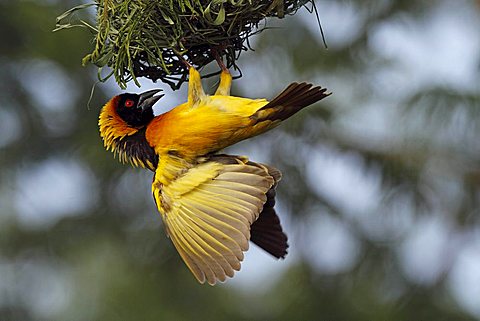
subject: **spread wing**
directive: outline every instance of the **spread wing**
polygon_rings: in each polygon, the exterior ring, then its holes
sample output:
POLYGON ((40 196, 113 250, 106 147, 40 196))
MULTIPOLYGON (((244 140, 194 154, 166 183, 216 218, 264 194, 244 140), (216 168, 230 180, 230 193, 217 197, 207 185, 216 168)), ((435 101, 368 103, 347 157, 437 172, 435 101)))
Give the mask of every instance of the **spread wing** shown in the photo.
MULTIPOLYGON (((251 162, 244 158, 229 156, 213 156, 198 163, 177 171, 177 175, 165 172, 169 165, 159 164, 152 187, 153 195, 169 236, 180 255, 195 277, 202 283, 206 281, 213 286, 217 280, 224 281, 227 277, 232 277, 235 270, 240 270, 240 263, 243 259, 243 252, 248 249, 250 236, 250 226, 258 217, 267 199, 266 195, 276 180, 269 173, 265 166, 251 162)), ((166 156, 162 162, 170 162, 166 156)))

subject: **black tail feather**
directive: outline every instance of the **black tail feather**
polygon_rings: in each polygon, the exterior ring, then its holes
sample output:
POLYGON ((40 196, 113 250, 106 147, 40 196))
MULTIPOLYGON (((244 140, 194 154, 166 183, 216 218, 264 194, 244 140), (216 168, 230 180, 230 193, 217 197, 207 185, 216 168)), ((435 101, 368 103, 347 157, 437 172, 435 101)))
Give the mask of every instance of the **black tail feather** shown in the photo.
POLYGON ((275 98, 256 112, 252 117, 259 122, 268 120, 272 121, 277 120, 285 120, 300 110, 330 95, 332 93, 327 93, 327 89, 319 86, 315 87, 311 84, 305 83, 292 83, 275 98), (271 112, 266 112, 267 110, 271 110, 271 112))

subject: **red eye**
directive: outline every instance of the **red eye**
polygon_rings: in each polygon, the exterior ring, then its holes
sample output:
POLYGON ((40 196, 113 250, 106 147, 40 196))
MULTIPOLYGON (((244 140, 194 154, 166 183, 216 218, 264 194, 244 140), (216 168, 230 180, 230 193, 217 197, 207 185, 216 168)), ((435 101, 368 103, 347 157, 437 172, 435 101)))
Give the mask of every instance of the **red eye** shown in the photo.
POLYGON ((134 101, 130 99, 129 99, 125 101, 124 106, 129 108, 130 107, 134 106, 134 101))

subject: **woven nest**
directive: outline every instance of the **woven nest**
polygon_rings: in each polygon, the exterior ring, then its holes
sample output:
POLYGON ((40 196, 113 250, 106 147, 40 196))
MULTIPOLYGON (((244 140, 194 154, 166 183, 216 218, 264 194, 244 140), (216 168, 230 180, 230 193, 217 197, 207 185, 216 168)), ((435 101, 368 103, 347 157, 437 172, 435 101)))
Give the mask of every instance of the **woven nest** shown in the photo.
POLYGON ((314 0, 123 0, 96 0, 96 2, 75 7, 57 18, 57 30, 81 25, 89 28, 95 35, 95 50, 83 58, 83 64, 93 63, 101 68, 107 66, 111 68, 111 74, 99 79, 104 81, 113 75, 120 86, 125 89, 127 82, 133 80, 139 86, 137 77, 146 77, 154 81, 160 80, 176 90, 188 78, 188 69, 183 59, 198 68, 206 65, 215 59, 215 55, 224 57, 227 67, 237 67, 235 63, 242 51, 249 49, 248 41, 249 37, 263 30, 260 24, 268 17, 280 17, 293 14, 301 7, 310 2, 314 7, 314 0), (95 6, 97 13, 95 26, 81 19, 79 23, 71 23, 74 13, 90 6, 95 6))

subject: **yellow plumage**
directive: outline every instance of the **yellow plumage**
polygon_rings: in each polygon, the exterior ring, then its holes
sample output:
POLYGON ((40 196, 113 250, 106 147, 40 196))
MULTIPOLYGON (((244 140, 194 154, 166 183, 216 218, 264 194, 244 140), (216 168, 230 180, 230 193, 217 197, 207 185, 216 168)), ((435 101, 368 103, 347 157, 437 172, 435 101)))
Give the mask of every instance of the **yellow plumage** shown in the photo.
POLYGON ((154 117, 138 109, 131 109, 134 103, 140 106, 144 98, 137 99, 134 95, 112 99, 103 109, 99 120, 100 129, 105 145, 127 158, 133 164, 149 168, 155 172, 152 187, 153 196, 169 236, 180 255, 199 282, 213 284, 218 280, 223 281, 239 269, 250 239, 276 257, 285 257, 287 241, 274 210, 275 188, 281 176, 279 171, 266 165, 254 163, 244 157, 214 154, 222 149, 244 139, 260 134, 272 128, 304 107, 327 96, 325 89, 307 84, 292 84, 271 102, 264 99, 252 99, 230 96, 231 76, 226 70, 221 74, 219 86, 214 96, 206 95, 203 90, 199 73, 191 67, 187 102, 164 114, 154 117))
POLYGON ((259 166, 250 165, 240 158, 231 157, 227 159, 233 163, 225 163, 225 159, 212 157, 182 173, 178 178, 172 181, 167 185, 162 185, 156 178, 152 185, 153 194, 170 238, 187 265, 199 281, 203 283, 206 279, 209 284, 215 284, 216 280, 224 281, 227 276, 233 276, 233 270, 240 270, 240 263, 243 259, 243 251, 247 250, 250 237, 250 226, 258 217, 266 200, 266 194, 275 182, 266 169, 259 166))

